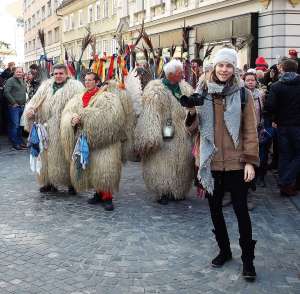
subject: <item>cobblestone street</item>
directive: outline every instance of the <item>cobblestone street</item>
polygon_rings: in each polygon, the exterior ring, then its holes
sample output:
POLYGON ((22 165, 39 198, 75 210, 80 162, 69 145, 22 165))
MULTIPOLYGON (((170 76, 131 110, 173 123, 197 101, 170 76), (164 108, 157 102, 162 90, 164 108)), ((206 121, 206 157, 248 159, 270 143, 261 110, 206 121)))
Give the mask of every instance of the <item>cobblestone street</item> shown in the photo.
POLYGON ((141 169, 138 163, 128 163, 124 169, 119 193, 114 196, 116 209, 112 212, 105 212, 101 206, 91 206, 86 203, 88 194, 70 196, 62 190, 57 194, 40 195, 33 173, 29 169, 29 156, 27 152, 12 151, 5 145, 1 145, 0 155, 0 294, 15 293, 87 294, 91 293, 106 294, 164 293, 169 294, 223 293, 276 294, 300 293, 300 195, 292 199, 280 198, 274 177, 270 175, 267 180, 268 188, 258 190, 255 196, 256 207, 251 214, 253 223, 254 238, 258 240, 255 261, 258 276, 256 283, 246 283, 240 275, 242 267, 238 242, 238 231, 232 207, 224 208, 231 239, 234 259, 221 269, 212 269, 210 262, 217 252, 216 243, 213 238, 212 229, 207 202, 197 199, 192 192, 186 201, 172 202, 167 206, 161 206, 154 201, 152 195, 146 191, 141 174, 141 169))

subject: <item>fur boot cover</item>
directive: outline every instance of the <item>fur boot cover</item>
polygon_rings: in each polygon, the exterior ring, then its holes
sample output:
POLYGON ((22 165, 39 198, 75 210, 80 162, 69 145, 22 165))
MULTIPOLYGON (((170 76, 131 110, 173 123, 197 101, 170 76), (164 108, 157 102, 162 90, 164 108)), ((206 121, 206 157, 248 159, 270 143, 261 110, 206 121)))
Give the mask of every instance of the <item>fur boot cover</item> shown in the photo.
MULTIPOLYGON (((48 149, 42 153, 42 169, 40 174, 38 177, 38 181, 42 186, 48 184, 69 186, 71 184, 69 170, 69 163, 65 158, 60 136, 60 127, 61 115, 66 103, 78 93, 82 93, 84 89, 83 85, 78 81, 72 79, 68 79, 65 85, 61 88, 53 95, 53 87, 54 79, 49 79, 42 84, 36 93, 26 106, 25 110, 25 114, 28 109, 32 107, 36 107, 42 101, 42 103, 36 112, 35 120, 41 123, 43 123, 48 133, 49 143, 48 149)), ((25 127, 29 132, 33 120, 28 120, 25 115, 25 127)))
POLYGON ((121 175, 123 143, 127 142, 128 119, 126 110, 130 109, 130 104, 122 91, 116 88, 110 83, 109 88, 104 92, 100 92, 93 97, 87 107, 83 108, 82 101, 82 95, 78 95, 68 103, 63 113, 61 123, 61 136, 66 156, 70 163, 71 182, 77 191, 85 191, 91 189, 101 190, 102 191, 113 192, 118 190, 121 175), (90 151, 90 161, 88 167, 79 174, 71 157, 78 137, 81 132, 86 133, 90 151), (82 117, 80 127, 77 131, 71 124, 72 117, 75 112, 82 117))
MULTIPOLYGON (((193 175, 192 143, 190 137, 186 131, 185 124, 185 119, 186 111, 167 88, 163 84, 161 80, 155 80, 148 83, 144 91, 143 98, 143 109, 138 121, 135 133, 135 148, 142 152, 143 175, 147 188, 156 193, 159 198, 164 194, 172 193, 176 200, 184 199, 191 186, 193 175), (168 118, 171 118, 176 130, 173 139, 164 140, 162 133, 163 128, 168 118), (145 151, 150 150, 150 152, 145 151)), ((183 95, 191 95, 193 91, 192 87, 183 80, 180 84, 180 88, 183 95)))

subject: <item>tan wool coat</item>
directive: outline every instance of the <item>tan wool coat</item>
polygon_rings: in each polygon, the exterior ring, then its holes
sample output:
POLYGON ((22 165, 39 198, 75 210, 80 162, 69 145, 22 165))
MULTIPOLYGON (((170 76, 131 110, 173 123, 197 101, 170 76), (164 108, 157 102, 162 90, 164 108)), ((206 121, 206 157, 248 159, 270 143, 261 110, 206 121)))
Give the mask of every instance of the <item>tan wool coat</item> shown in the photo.
POLYGON ((126 160, 127 153, 131 151, 132 147, 134 116, 132 103, 124 91, 119 90, 116 85, 112 82, 107 90, 103 92, 100 90, 90 101, 88 106, 83 109, 82 98, 82 94, 75 96, 66 106, 63 112, 61 122, 61 138, 64 149, 65 155, 70 165, 71 182, 77 191, 84 191, 92 189, 109 192, 118 191, 121 174, 122 162, 126 160), (78 137, 81 132, 86 134, 90 150, 90 161, 86 170, 82 170, 79 175, 74 162, 72 159, 72 154, 78 137), (80 128, 76 129, 71 124, 72 117, 74 113, 79 114, 81 118, 80 128))
MULTIPOLYGON (((184 122, 186 111, 168 89, 163 84, 161 80, 152 80, 145 88, 142 99, 143 105, 143 110, 138 120, 135 135, 135 139, 136 149, 142 152, 152 146, 151 151, 143 154, 142 160, 144 181, 148 189, 156 194, 158 198, 165 194, 172 193, 175 199, 184 199, 191 186, 193 175, 192 143, 189 135, 186 131, 184 122), (162 130, 167 121, 170 117, 175 127, 175 134, 173 138, 165 140, 163 139, 162 130)), ((179 85, 183 95, 191 95, 193 91, 192 87, 183 80, 179 85)))
POLYGON ((71 184, 69 170, 69 163, 65 158, 60 136, 61 125, 60 122, 62 112, 67 102, 73 98, 78 93, 83 92, 83 85, 78 81, 72 79, 68 79, 65 85, 53 95, 53 87, 54 79, 51 78, 42 83, 37 92, 25 107, 25 113, 30 108, 39 105, 41 101, 43 101, 40 107, 38 108, 34 119, 27 119, 25 114, 25 128, 29 131, 34 120, 38 121, 44 125, 48 133, 49 143, 48 149, 41 154, 42 162, 42 167, 41 174, 37 176, 38 182, 42 185, 48 185, 48 184, 69 186, 71 184))

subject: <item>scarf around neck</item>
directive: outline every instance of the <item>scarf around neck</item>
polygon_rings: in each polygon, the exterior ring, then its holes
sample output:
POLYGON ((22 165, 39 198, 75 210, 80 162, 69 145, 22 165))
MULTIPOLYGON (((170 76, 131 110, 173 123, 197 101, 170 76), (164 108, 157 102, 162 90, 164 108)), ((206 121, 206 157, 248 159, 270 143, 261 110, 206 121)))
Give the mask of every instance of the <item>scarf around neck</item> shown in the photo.
POLYGON ((98 92, 99 88, 97 87, 89 91, 87 91, 84 93, 82 98, 83 108, 87 107, 92 97, 98 92))
POLYGON ((179 100, 182 95, 181 89, 180 88, 179 83, 173 84, 169 83, 171 82, 165 78, 162 81, 162 82, 172 93, 174 97, 178 100, 179 100))
POLYGON ((217 151, 215 144, 214 137, 215 132, 214 127, 214 95, 219 95, 223 96, 225 106, 224 115, 224 119, 225 125, 234 144, 235 148, 237 148, 239 143, 239 136, 241 120, 241 105, 240 88, 237 83, 231 86, 221 84, 217 84, 213 82, 208 82, 206 86, 205 82, 198 85, 197 92, 202 95, 203 88, 207 86, 207 99, 204 100, 204 105, 196 107, 199 118, 200 146, 200 160, 199 165, 198 178, 205 189, 212 196, 214 189, 214 181, 211 172, 211 164, 213 157, 217 151))

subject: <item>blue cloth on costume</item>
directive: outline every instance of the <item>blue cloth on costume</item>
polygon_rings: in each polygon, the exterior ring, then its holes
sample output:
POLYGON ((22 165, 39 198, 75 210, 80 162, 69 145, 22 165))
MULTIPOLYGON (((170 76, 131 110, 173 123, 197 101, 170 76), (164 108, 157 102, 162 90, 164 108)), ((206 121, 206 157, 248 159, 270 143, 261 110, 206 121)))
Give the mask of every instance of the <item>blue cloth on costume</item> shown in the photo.
POLYGON ((40 142, 38 134, 37 126, 36 123, 34 123, 30 132, 29 139, 28 139, 30 150, 30 154, 34 157, 38 157, 38 156, 40 152, 39 144, 40 142))

